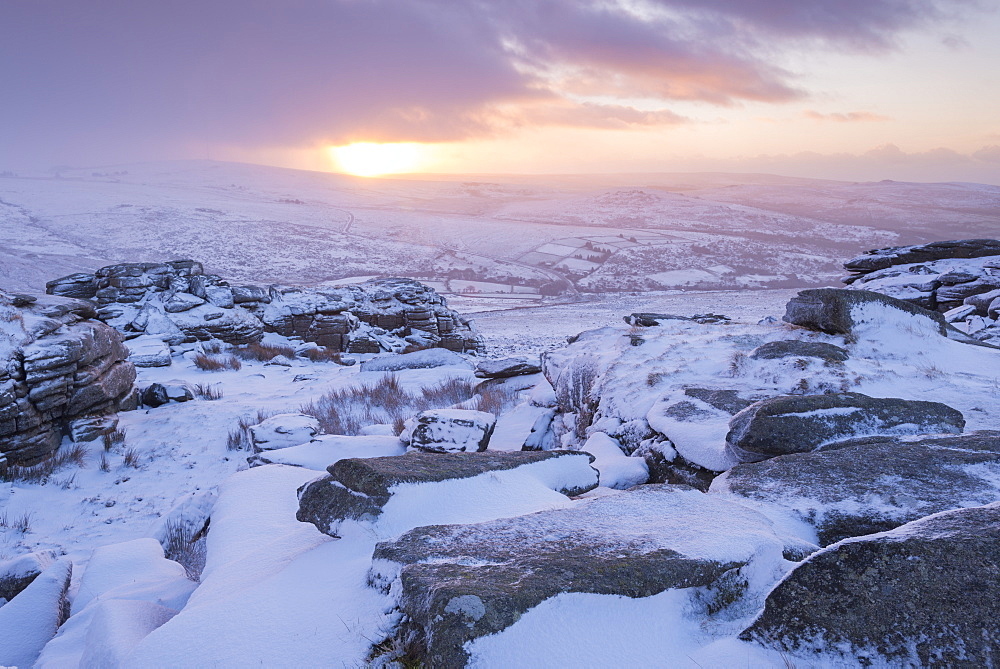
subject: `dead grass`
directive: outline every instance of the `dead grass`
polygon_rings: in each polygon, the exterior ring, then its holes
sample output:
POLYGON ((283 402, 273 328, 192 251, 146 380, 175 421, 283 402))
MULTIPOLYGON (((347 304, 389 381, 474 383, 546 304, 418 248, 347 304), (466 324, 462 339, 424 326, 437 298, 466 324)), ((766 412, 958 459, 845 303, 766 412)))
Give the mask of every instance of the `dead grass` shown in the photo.
POLYGON ((11 482, 37 483, 42 485, 46 484, 54 473, 70 466, 84 467, 87 450, 82 444, 74 444, 71 448, 59 450, 51 457, 45 461, 33 466, 9 465, 0 476, 0 480, 11 482))
POLYGON ((165 557, 170 560, 176 561, 184 567, 187 577, 192 580, 198 582, 204 568, 207 553, 206 546, 206 538, 210 520, 206 520, 205 524, 201 527, 196 529, 184 524, 168 521, 166 528, 166 535, 162 542, 165 557))
POLYGON ((204 371, 238 370, 242 368, 242 364, 236 356, 231 354, 225 356, 200 353, 192 358, 195 366, 204 371))
POLYGON ((133 448, 125 449, 123 456, 123 466, 139 469, 141 465, 140 458, 138 451, 133 448))
POLYGON ((300 412, 317 418, 322 432, 328 434, 357 435, 362 428, 376 424, 390 424, 401 432, 403 422, 420 411, 437 408, 444 408, 469 400, 474 394, 472 381, 464 379, 450 379, 437 386, 424 389, 420 394, 411 394, 402 388, 396 375, 390 373, 373 383, 332 390, 316 400, 302 406, 300 412))
POLYGON ((21 534, 25 534, 30 531, 32 520, 32 516, 31 512, 26 512, 18 516, 9 516, 6 511, 0 514, 0 528, 9 529, 21 534))
POLYGON ((192 394, 198 398, 210 401, 218 400, 223 397, 223 392, 221 384, 194 384, 191 388, 192 394))
POLYGON ((476 409, 480 411, 484 411, 492 414, 498 416, 512 408, 516 403, 518 396, 518 392, 505 385, 493 385, 480 390, 476 397, 476 409))
POLYGON ((308 349, 302 352, 301 356, 313 362, 332 362, 343 365, 342 357, 342 353, 325 347, 318 347, 320 348, 308 349))
POLYGON ((118 450, 125 445, 127 435, 125 430, 122 428, 117 428, 113 431, 102 435, 102 440, 105 452, 106 451, 118 450))
POLYGON ((283 345, 274 345, 258 343, 253 343, 248 345, 234 349, 233 353, 239 358, 243 360, 250 360, 262 362, 267 362, 278 356, 283 356, 291 359, 295 359, 295 351, 292 347, 283 345))

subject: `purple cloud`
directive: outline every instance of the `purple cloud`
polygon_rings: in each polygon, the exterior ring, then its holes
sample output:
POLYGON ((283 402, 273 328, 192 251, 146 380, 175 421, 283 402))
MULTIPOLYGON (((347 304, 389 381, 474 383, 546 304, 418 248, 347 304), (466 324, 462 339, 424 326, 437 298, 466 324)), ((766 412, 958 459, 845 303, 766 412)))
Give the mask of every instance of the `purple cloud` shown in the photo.
POLYGON ((487 136, 511 124, 511 108, 516 123, 610 127, 677 123, 682 119, 665 108, 673 101, 692 100, 727 106, 745 100, 783 102, 805 96, 793 76, 768 60, 783 47, 796 48, 805 40, 817 40, 853 49, 884 49, 898 32, 935 19, 964 0, 841 0, 652 0, 630 4, 593 0, 286 0, 173 0, 167 3, 126 0, 31 0, 0 4, 0 85, 0 157, 93 160, 184 154, 203 144, 288 146, 362 139, 435 141, 487 136), (626 107, 635 96, 659 100, 662 111, 645 113, 626 107))

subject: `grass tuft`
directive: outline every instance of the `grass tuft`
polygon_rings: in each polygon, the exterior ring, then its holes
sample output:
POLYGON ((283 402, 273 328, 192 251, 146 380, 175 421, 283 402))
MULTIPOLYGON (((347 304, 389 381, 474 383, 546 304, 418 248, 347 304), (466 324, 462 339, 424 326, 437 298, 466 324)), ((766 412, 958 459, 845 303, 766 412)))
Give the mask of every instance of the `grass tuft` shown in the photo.
POLYGON ((195 366, 204 371, 210 371, 237 370, 241 369, 242 364, 236 356, 232 355, 222 356, 199 353, 192 358, 195 366))
POLYGON ((227 438, 227 450, 232 451, 242 450, 247 451, 251 450, 253 443, 252 433, 250 428, 275 415, 274 411, 257 410, 256 415, 246 415, 239 418, 235 428, 231 430, 227 438))
POLYGON ((245 346, 234 349, 234 354, 239 358, 243 360, 250 360, 262 362, 267 362, 277 356, 283 356, 294 359, 295 355, 295 351, 291 346, 283 345, 274 345, 258 343, 252 343, 245 346))
POLYGON ((193 395, 201 399, 212 401, 221 399, 224 395, 221 384, 194 384, 191 389, 193 395))
POLYGON ((313 362, 333 362, 337 364, 343 364, 341 352, 324 347, 318 347, 320 348, 308 349, 302 352, 301 356, 313 362))

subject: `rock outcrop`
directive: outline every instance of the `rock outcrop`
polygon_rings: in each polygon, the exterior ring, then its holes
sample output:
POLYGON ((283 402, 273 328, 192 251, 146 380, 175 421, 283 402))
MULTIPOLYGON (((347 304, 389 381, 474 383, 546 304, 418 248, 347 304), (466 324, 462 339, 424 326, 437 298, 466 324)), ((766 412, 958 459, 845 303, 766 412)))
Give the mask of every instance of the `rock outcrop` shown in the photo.
POLYGON ((946 319, 964 332, 981 341, 1000 344, 1000 326, 997 321, 1000 310, 1000 241, 992 238, 936 242, 926 245, 873 250, 844 264, 853 274, 843 280, 853 288, 878 292, 929 309, 945 312, 946 319))
POLYGON ((564 451, 529 452, 427 453, 413 451, 401 456, 342 459, 328 467, 329 475, 308 483, 299 490, 299 508, 296 516, 299 521, 313 523, 321 531, 335 536, 340 523, 346 520, 374 521, 401 486, 472 478, 488 472, 500 472, 543 463, 549 460, 571 458, 576 466, 572 469, 583 474, 567 476, 557 487, 558 491, 570 496, 581 494, 597 486, 597 472, 590 467, 591 456, 584 453, 564 451))
POLYGON ((461 667, 467 664, 469 641, 501 631, 516 622, 525 612, 558 593, 592 593, 641 598, 675 588, 706 588, 704 605, 711 610, 721 609, 742 595, 749 584, 735 572, 755 560, 778 561, 787 546, 760 513, 681 486, 644 486, 568 508, 470 525, 437 525, 416 528, 393 541, 379 544, 374 551, 371 582, 399 594, 405 622, 397 632, 410 657, 426 666, 461 667), (724 541, 704 541, 707 532, 726 536, 724 541))
POLYGON ((105 267, 92 274, 75 274, 48 282, 47 290, 50 294, 91 299, 98 305, 98 317, 130 337, 152 335, 172 344, 217 339, 237 345, 259 341, 265 331, 316 343, 332 350, 358 353, 399 352, 438 347, 460 352, 476 352, 482 344, 467 321, 447 307, 445 300, 432 289, 414 280, 398 278, 373 280, 359 285, 308 288, 281 286, 233 286, 219 276, 204 273, 203 265, 190 259, 163 263, 127 263, 105 267))
POLYGON ((135 371, 119 333, 95 319, 96 314, 92 303, 75 299, 48 296, 41 298, 0 293, 0 452, 8 465, 31 465, 40 462, 57 449, 69 422, 76 418, 112 413, 123 408, 130 408, 135 371))
POLYGON ((874 398, 858 393, 832 393, 819 395, 781 396, 760 401, 737 413, 730 422, 730 430, 726 437, 727 450, 738 462, 755 462, 782 455, 809 452, 829 443, 855 437, 947 433, 961 433, 966 423, 962 413, 941 403, 890 398, 874 398))
POLYGON ((711 484, 710 492, 756 501, 787 510, 790 514, 814 527, 823 546, 845 538, 884 531, 931 514, 964 506, 990 503, 1000 498, 1000 431, 981 431, 963 435, 919 437, 878 437, 834 443, 817 452, 784 455, 759 462, 738 465, 719 476, 711 484))
POLYGON ((928 517, 881 534, 844 541, 814 555, 793 570, 768 596, 763 614, 742 636, 795 653, 844 653, 850 665, 890 662, 890 666, 990 667, 1000 662, 1000 628, 996 623, 996 603, 1000 595, 1000 503, 981 507, 955 510, 928 517))
POLYGON ((459 409, 435 409, 420 412, 413 418, 408 430, 400 437, 412 447, 427 452, 437 453, 478 452, 485 451, 488 445, 496 424, 496 416, 490 413, 480 411, 459 409))

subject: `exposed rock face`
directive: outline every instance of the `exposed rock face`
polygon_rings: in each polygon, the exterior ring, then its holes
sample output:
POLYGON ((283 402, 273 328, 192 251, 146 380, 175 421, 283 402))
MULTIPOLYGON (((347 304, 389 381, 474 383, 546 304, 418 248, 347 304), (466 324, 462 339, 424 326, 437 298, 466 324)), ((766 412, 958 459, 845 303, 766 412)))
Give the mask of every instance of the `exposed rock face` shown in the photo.
POLYGON ((983 239, 939 242, 922 246, 892 248, 873 251, 845 263, 845 267, 855 274, 843 280, 854 288, 882 293, 927 308, 947 312, 947 321, 978 340, 994 344, 1000 343, 1000 327, 996 323, 1000 309, 1000 240, 983 239))
POLYGON ((990 503, 1000 498, 1000 432, 983 431, 963 435, 914 438, 882 438, 858 439, 831 445, 820 451, 780 456, 761 462, 737 465, 713 481, 709 492, 738 496, 789 509, 790 513, 815 527, 822 546, 845 538, 888 530, 930 514, 965 506, 990 503))
POLYGON ((942 259, 975 258, 990 256, 1000 256, 1000 240, 990 239, 971 239, 969 240, 941 241, 922 245, 894 247, 872 250, 845 263, 845 268, 852 272, 862 274, 884 269, 894 266, 916 263, 925 263, 942 259))
POLYGON ((778 359, 792 357, 814 357, 833 363, 846 361, 849 357, 848 351, 835 345, 821 342, 811 342, 795 340, 782 340, 764 344, 753 351, 750 357, 754 359, 778 359))
POLYGON ((496 424, 496 417, 492 414, 480 411, 457 409, 438 409, 422 411, 412 419, 412 426, 403 439, 411 446, 426 452, 444 453, 485 451, 496 424))
POLYGON ((964 429, 965 421, 962 413, 941 403, 890 398, 874 398, 858 393, 837 393, 824 395, 784 396, 766 399, 751 405, 734 416, 730 423, 730 430, 726 437, 727 450, 738 462, 755 462, 780 455, 809 452, 827 443, 855 437, 878 435, 910 435, 914 434, 959 433, 964 429))
MULTIPOLYGON (((439 525, 416 528, 394 541, 379 544, 374 553, 372 581, 401 594, 400 606, 407 620, 397 634, 408 646, 410 657, 426 666, 463 667, 468 661, 466 642, 508 628, 530 609, 558 593, 582 592, 647 598, 668 589, 710 586, 760 556, 777 560, 786 545, 774 533, 769 522, 756 512, 680 486, 649 485, 563 509, 469 525, 439 525), (704 541, 705 532, 724 532, 725 542, 704 541)), ((709 601, 708 607, 723 606, 719 601, 709 601)))
POLYGON ((431 483, 477 476, 486 472, 508 470, 557 458, 572 458, 585 459, 589 472, 586 483, 559 490, 568 495, 579 495, 597 486, 597 472, 588 467, 592 457, 584 453, 564 451, 530 452, 492 452, 477 453, 430 453, 410 452, 402 456, 342 459, 328 467, 329 475, 306 484, 299 491, 299 509, 296 516, 299 521, 312 523, 323 533, 334 533, 340 522, 347 519, 372 520, 378 517, 393 494, 392 488, 401 484, 431 483))
POLYGON ((485 360, 476 365, 475 376, 479 378, 492 379, 536 374, 541 372, 540 362, 530 360, 524 357, 516 357, 494 360, 485 360))
POLYGON ((794 652, 849 650, 851 662, 889 660, 893 666, 929 666, 974 667, 995 666, 1000 659, 1000 633, 995 614, 1000 591, 1000 504, 956 510, 925 518, 880 535, 847 540, 811 556, 780 583, 768 597, 763 615, 742 636, 794 652))
POLYGON ((802 291, 788 302, 783 320, 789 323, 832 334, 851 334, 856 326, 871 317, 865 307, 874 306, 873 312, 877 313, 888 308, 925 319, 940 331, 942 335, 946 334, 946 322, 941 314, 927 310, 913 304, 877 293, 866 291, 852 291, 840 289, 822 288, 802 291))
MULTIPOLYGON (((9 601, 22 591, 41 573, 56 560, 56 551, 43 551, 22 555, 13 559, 0 563, 0 599, 9 601)), ((1 605, 6 602, 0 602, 1 605)))
POLYGON ((42 461, 57 448, 68 422, 79 417, 112 413, 119 409, 131 393, 135 375, 135 367, 126 360, 128 353, 118 332, 93 318, 96 314, 90 302, 58 297, 25 300, 0 292, 0 449, 8 464, 29 465, 42 461))
POLYGON ((95 300, 99 308, 99 317, 130 337, 146 334, 155 336, 171 344, 216 338, 235 345, 259 341, 264 331, 300 338, 339 351, 363 352, 405 351, 439 347, 461 352, 476 352, 482 344, 466 320, 447 307, 445 301, 432 289, 410 279, 386 279, 370 281, 360 285, 324 288, 233 286, 218 276, 205 274, 200 263, 189 260, 160 263, 128 263, 104 267, 92 275, 75 274, 48 282, 47 290, 50 294, 79 296, 95 300))

